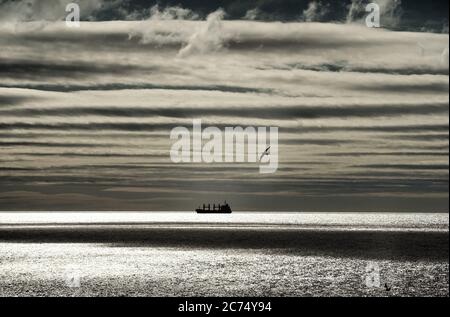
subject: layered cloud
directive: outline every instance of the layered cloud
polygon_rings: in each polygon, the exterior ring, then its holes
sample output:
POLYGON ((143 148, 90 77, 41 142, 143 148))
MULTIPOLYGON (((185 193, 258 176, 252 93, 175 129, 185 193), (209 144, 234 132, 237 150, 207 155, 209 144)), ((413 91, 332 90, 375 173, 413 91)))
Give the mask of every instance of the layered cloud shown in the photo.
POLYGON ((366 4, 373 2, 377 3, 380 8, 383 27, 407 30, 416 30, 448 33, 448 2, 444 0, 433 1, 433 5, 417 0, 347 0, 343 1, 321 0, 301 0, 297 1, 283 0, 261 0, 256 2, 251 0, 203 1, 181 0, 176 1, 168 0, 152 0, 148 1, 136 0, 78 0, 74 1, 62 0, 39 1, 35 0, 0 0, 0 21, 18 22, 23 21, 54 21, 63 20, 66 14, 65 7, 70 2, 77 2, 81 8, 81 19, 87 21, 130 20, 152 20, 185 19, 193 20, 204 19, 212 12, 219 10, 227 12, 226 19, 233 20, 249 20, 295 22, 303 21, 310 22, 362 22, 366 13, 366 4))
MULTIPOLYGON (((150 19, 138 22, 132 21, 83 22, 80 29, 68 29, 62 22, 46 24, 41 28, 4 26, 0 30, 0 209, 78 209, 191 210, 200 200, 229 199, 241 209, 328 210, 332 207, 342 210, 372 210, 377 207, 386 210, 446 210, 448 201, 448 36, 439 34, 374 30, 357 24, 299 23, 272 23, 249 21, 228 21, 223 11, 214 12, 203 21, 190 10, 154 8, 150 19), (280 130, 280 167, 277 174, 262 177, 252 164, 174 165, 169 158, 171 128, 179 125, 190 127, 194 118, 202 119, 204 126, 278 126, 280 130)), ((321 7, 313 5, 300 12, 308 21, 323 16, 321 7)))
POLYGON ((76 2, 80 7, 80 11, 84 19, 90 18, 94 12, 103 8, 106 1, 102 0, 80 0, 76 1, 66 0, 48 0, 44 1, 36 0, 21 0, 17 1, 3 0, 0 3, 0 22, 16 22, 39 21, 55 21, 64 20, 67 14, 66 11, 67 4, 76 2))

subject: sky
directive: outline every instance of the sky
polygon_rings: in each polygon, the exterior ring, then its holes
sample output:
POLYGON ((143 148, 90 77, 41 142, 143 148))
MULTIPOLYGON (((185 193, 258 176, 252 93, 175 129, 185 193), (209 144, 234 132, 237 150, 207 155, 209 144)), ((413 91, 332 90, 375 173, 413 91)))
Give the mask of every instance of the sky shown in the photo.
POLYGON ((382 28, 368 28, 364 22, 364 1, 295 1, 291 0, 229 1, 80 1, 82 23, 80 28, 69 28, 64 24, 66 0, 32 1, 0 1, 0 211, 79 211, 137 210, 141 211, 194 210, 199 204, 227 200, 235 210, 256 211, 399 211, 448 212, 449 114, 448 1, 409 1, 379 0, 382 28), (261 174, 255 163, 175 164, 170 159, 170 130, 176 126, 192 126, 192 119, 201 119, 204 126, 279 126, 279 168, 275 174, 261 174))

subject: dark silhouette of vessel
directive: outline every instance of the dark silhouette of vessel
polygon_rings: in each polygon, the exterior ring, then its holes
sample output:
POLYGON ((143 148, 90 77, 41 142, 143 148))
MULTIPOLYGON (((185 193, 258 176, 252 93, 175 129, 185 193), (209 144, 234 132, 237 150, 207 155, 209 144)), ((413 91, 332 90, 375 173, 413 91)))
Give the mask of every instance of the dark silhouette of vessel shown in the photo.
POLYGON ((200 214, 230 214, 233 212, 232 211, 229 205, 225 202, 223 205, 219 204, 218 205, 214 204, 213 205, 211 209, 211 204, 205 205, 204 203, 203 206, 196 209, 196 212, 200 214))

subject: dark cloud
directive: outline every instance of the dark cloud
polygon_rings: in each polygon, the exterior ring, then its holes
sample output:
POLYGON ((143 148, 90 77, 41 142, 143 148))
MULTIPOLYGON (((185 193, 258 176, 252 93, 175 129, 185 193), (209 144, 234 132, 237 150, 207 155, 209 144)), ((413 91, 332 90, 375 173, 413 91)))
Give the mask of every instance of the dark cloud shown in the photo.
POLYGON ((301 138, 303 139, 298 139, 280 140, 281 145, 282 144, 291 145, 307 145, 328 146, 338 146, 341 144, 346 144, 357 143, 359 142, 355 140, 341 139, 343 140, 335 139, 321 139, 315 138, 317 139, 307 138, 301 138))
POLYGON ((0 123, 0 130, 23 129, 43 129, 51 131, 58 130, 64 131, 65 130, 72 130, 95 131, 106 130, 129 131, 167 131, 171 129, 176 125, 164 123, 160 124, 130 123, 57 123, 53 124, 33 123, 19 123, 0 123))
POLYGON ((381 169, 395 169, 416 170, 449 170, 449 165, 439 164, 370 164, 366 165, 362 165, 354 166, 360 168, 381 169))
POLYGON ((148 72, 159 70, 155 67, 139 67, 132 65, 109 64, 104 64, 84 62, 76 62, 70 61, 65 63, 21 60, 0 59, 0 77, 3 77, 11 79, 37 79, 42 80, 46 78, 71 78, 69 77, 81 78, 86 76, 110 74, 112 75, 129 74, 138 70, 148 72))
MULTIPOLYGON (((168 131, 180 124, 160 123, 99 123, 56 123, 52 124, 38 123, 27 123, 17 122, 15 123, 0 123, 0 130, 25 129, 23 130, 38 129, 43 129, 51 131, 77 130, 86 131, 99 131, 103 130, 120 131, 144 131, 148 132, 155 131, 168 131)), ((317 127, 313 126, 309 127, 281 127, 282 131, 287 133, 338 132, 420 132, 449 131, 448 125, 405 125, 403 126, 358 126, 328 127, 330 126, 317 127)), ((228 124, 215 124, 215 126, 222 129, 230 125, 228 124)))
POLYGON ((69 116, 82 116, 91 115, 117 117, 148 117, 159 116, 181 118, 187 118, 203 116, 237 116, 258 118, 277 119, 303 118, 307 119, 320 118, 369 117, 432 114, 444 114, 449 112, 448 104, 432 104, 430 105, 394 105, 354 106, 299 106, 295 107, 291 106, 255 107, 239 107, 227 108, 219 107, 215 108, 207 107, 199 107, 193 108, 181 107, 159 108, 127 107, 102 107, 42 108, 37 107, 16 109, 0 111, 1 116, 58 116, 62 117, 69 116))
POLYGON ((115 144, 101 144, 95 143, 97 144, 81 143, 73 143, 65 142, 67 143, 47 142, 6 142, 0 141, 0 147, 55 147, 63 147, 72 148, 70 147, 79 148, 89 148, 87 147, 95 148, 110 147, 114 145, 115 144))
POLYGON ((12 106, 24 103, 26 101, 32 99, 26 96, 20 96, 4 95, 0 95, 0 108, 3 106, 12 106))
MULTIPOLYGON (((93 175, 89 172, 96 167, 87 169, 69 170, 64 173, 49 173, 45 169, 40 172, 25 171, 22 175, 4 175, 4 183, 13 185, 19 182, 24 185, 32 185, 36 183, 58 184, 66 186, 71 185, 81 186, 85 184, 95 184, 99 186, 130 186, 147 188, 146 192, 135 192, 140 196, 147 194, 153 189, 157 192, 166 190, 173 193, 183 191, 207 194, 215 192, 244 194, 248 193, 266 195, 283 195, 294 197, 301 195, 327 195, 346 194, 351 195, 373 193, 412 193, 419 194, 448 192, 448 180, 416 176, 405 177, 408 175, 393 173, 390 178, 386 179, 386 175, 382 175, 378 178, 376 173, 361 177, 355 178, 355 172, 338 178, 318 178, 310 179, 301 176, 287 177, 280 181, 278 177, 262 179, 254 173, 247 173, 248 177, 244 179, 240 176, 244 171, 252 172, 252 170, 244 167, 237 174, 234 165, 223 169, 233 176, 218 180, 213 178, 215 169, 206 167, 198 167, 187 170, 182 167, 176 167, 178 178, 166 178, 173 173, 173 166, 162 166, 158 169, 148 169, 146 177, 136 179, 136 175, 142 175, 142 171, 129 169, 119 174, 113 175, 107 171, 93 175), (205 183, 205 176, 210 180, 205 183)), ((128 199, 133 198, 127 195, 128 199)))
POLYGON ((416 135, 418 134, 412 135, 392 135, 393 138, 401 140, 426 141, 436 141, 434 140, 441 141, 448 141, 449 139, 449 134, 447 133, 445 134, 434 134, 416 135))
POLYGON ((295 38, 291 39, 287 38, 252 38, 250 37, 242 39, 231 39, 223 43, 229 50, 244 51, 251 50, 255 51, 274 52, 284 52, 288 51, 301 53, 300 52, 312 50, 330 50, 332 49, 354 47, 355 49, 359 47, 363 48, 372 47, 376 47, 381 44, 379 41, 375 40, 368 42, 349 34, 349 35, 346 39, 324 38, 320 41, 317 41, 317 38, 311 37, 295 38))
MULTIPOLYGON (((205 23, 172 21, 85 23, 86 28, 67 30, 63 24, 50 23, 29 32, 12 23, 0 31, 0 106, 0 209, 26 209, 95 210, 122 208, 129 210, 192 209, 184 203, 215 199, 235 200, 240 209, 295 210, 309 206, 315 210, 367 210, 376 206, 377 210, 409 209, 416 211, 420 208, 446 210, 448 199, 448 64, 445 59, 449 40, 443 35, 369 30, 358 25, 340 24, 302 24, 230 22, 217 19, 217 28, 206 29, 206 35, 195 31, 205 23), (191 126, 191 118, 204 118, 204 125, 213 125, 221 129, 230 126, 280 126, 280 167, 275 175, 259 175, 258 164, 234 165, 171 164, 169 156, 169 131, 176 126, 191 126), (199 45, 188 57, 178 54, 187 45, 199 45)), ((248 10, 257 8, 255 19, 277 21, 300 21, 310 1, 267 0, 255 1, 192 1, 159 1, 160 8, 179 4, 196 12, 202 18, 221 6, 227 11, 226 19, 242 18, 248 10)), ((84 20, 100 20, 146 18, 154 1, 100 1, 104 5, 84 16, 84 20)), ((398 28, 411 30, 425 25, 422 19, 430 17, 436 21, 433 30, 443 23, 435 12, 418 5, 413 10, 423 10, 423 18, 411 18, 408 0, 404 0, 403 15, 398 28)), ((322 0, 327 9, 320 13, 320 21, 344 21, 350 1, 333 2, 322 0)))
POLYGON ((167 159, 167 155, 157 154, 140 154, 132 153, 128 154, 118 153, 90 153, 68 152, 47 153, 39 152, 35 152, 11 152, 11 155, 18 156, 44 157, 50 157, 73 158, 82 157, 91 158, 148 158, 146 159, 155 158, 160 158, 167 159))
MULTIPOLYGON (((125 8, 129 12, 142 12, 146 9, 154 5, 158 4, 162 7, 180 6, 196 12, 203 17, 215 10, 222 8, 227 12, 227 19, 240 19, 244 17, 249 10, 257 9, 258 13, 256 19, 267 21, 297 21, 302 18, 302 14, 308 7, 312 0, 306 0, 211 0, 207 1, 193 0, 157 0, 153 1, 139 0, 128 0, 120 4, 120 7, 125 8)), ((443 25, 448 22, 448 1, 444 0, 437 0, 430 2, 426 2, 418 0, 402 0, 402 22, 398 27, 399 29, 420 30, 424 28, 441 33, 443 25)), ((320 22, 345 21, 351 0, 338 1, 328 0, 320 0, 320 5, 325 8, 324 14, 320 15, 320 22)), ((97 14, 98 18, 105 19, 123 19, 127 17, 114 6, 104 6, 109 11, 105 12, 99 11, 97 14)))
POLYGON ((425 124, 421 125, 398 125, 394 126, 390 125, 380 126, 373 126, 339 127, 329 127, 313 128, 313 130, 318 131, 325 131, 329 132, 336 131, 343 131, 366 132, 426 132, 442 132, 449 131, 449 126, 440 124, 434 125, 429 125, 425 124))
POLYGON ((20 84, 10 85, 0 84, 0 88, 14 88, 31 89, 44 91, 61 92, 91 91, 100 90, 104 91, 121 90, 129 90, 133 89, 137 90, 146 89, 184 90, 199 91, 219 91, 224 92, 247 93, 271 93, 272 89, 265 89, 246 87, 219 85, 200 86, 198 85, 168 85, 146 84, 128 84, 112 83, 110 84, 84 85, 69 85, 47 84, 20 84))
MULTIPOLYGON (((312 0, 211 0, 207 1, 195 0, 127 0, 123 1, 111 0, 102 1, 82 1, 82 19, 99 21, 137 19, 147 19, 151 14, 151 7, 158 5, 163 10, 168 7, 182 7, 192 11, 201 18, 205 18, 208 14, 221 8, 227 12, 226 18, 235 20, 244 18, 251 9, 256 13, 253 18, 265 21, 298 21, 303 19, 303 12, 307 10, 312 0)), ((401 7, 401 24, 394 24, 395 28, 402 30, 424 30, 438 32, 442 32, 444 26, 448 24, 448 0, 435 0, 431 2, 416 0, 402 0, 401 7)), ((31 7, 34 11, 30 12, 19 6, 21 13, 11 5, 14 1, 9 0, 1 0, 0 7, 5 13, 0 18, 8 18, 12 14, 16 13, 16 17, 23 20, 44 19, 60 19, 65 15, 64 8, 64 1, 53 0, 49 10, 38 1, 31 7)), ((348 13, 351 0, 338 1, 328 0, 319 0, 320 14, 315 15, 313 20, 323 22, 345 21, 348 13)))
POLYGON ((297 69, 321 72, 337 72, 335 73, 344 72, 371 73, 379 74, 402 75, 449 75, 449 69, 434 69, 417 67, 413 68, 398 68, 392 67, 386 68, 366 66, 365 67, 353 65, 345 61, 341 61, 343 62, 328 63, 312 65, 309 65, 301 63, 292 63, 285 66, 288 68, 293 69, 297 69))
POLYGON ((404 156, 406 157, 417 156, 430 157, 435 156, 439 157, 441 156, 448 157, 450 152, 432 152, 428 151, 416 152, 396 152, 349 152, 321 153, 320 156, 329 157, 327 156, 336 157, 362 157, 385 156, 389 156, 400 157, 404 156))
POLYGON ((378 92, 389 93, 436 93, 449 93, 449 86, 448 82, 446 83, 431 83, 409 84, 411 83, 393 84, 394 83, 384 84, 380 83, 376 85, 366 86, 368 85, 359 85, 357 84, 353 86, 353 89, 361 91, 361 90, 378 92))
POLYGON ((31 168, 23 168, 7 167, 0 167, 0 172, 2 171, 7 172, 11 172, 11 171, 15 172, 16 171, 32 171, 35 169, 31 168))

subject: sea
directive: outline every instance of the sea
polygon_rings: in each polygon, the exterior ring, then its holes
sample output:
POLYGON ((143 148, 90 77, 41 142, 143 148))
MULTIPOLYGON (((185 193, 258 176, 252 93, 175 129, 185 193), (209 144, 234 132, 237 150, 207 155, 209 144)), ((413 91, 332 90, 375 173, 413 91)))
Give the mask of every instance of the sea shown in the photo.
POLYGON ((4 212, 0 216, 0 296, 276 296, 334 297, 363 296, 449 296, 449 215, 445 213, 304 213, 238 212, 228 215, 201 215, 183 212, 4 212))

